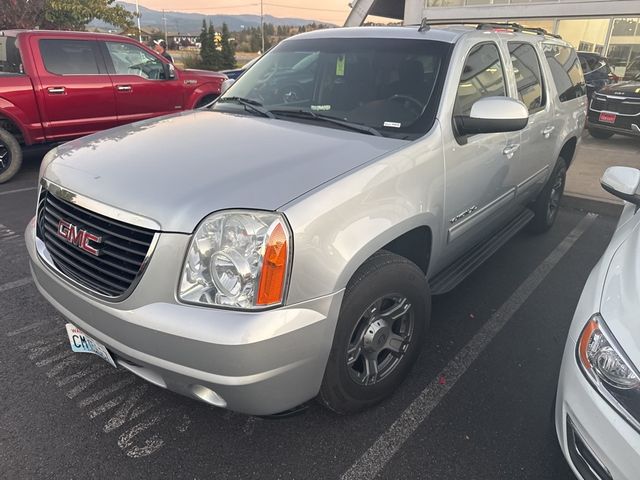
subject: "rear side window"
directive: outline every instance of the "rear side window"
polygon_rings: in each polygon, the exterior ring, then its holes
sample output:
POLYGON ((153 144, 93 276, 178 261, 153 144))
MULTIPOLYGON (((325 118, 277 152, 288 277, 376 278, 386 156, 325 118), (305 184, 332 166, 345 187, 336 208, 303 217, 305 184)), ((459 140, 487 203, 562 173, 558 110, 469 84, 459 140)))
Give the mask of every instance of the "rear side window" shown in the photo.
POLYGON ((40 50, 46 70, 52 73, 60 75, 88 75, 101 73, 98 65, 97 54, 97 42, 86 40, 48 39, 44 39, 39 42, 40 50))
POLYGON ((538 55, 535 49, 530 43, 509 42, 509 49, 516 79, 519 99, 526 105, 530 113, 540 110, 545 104, 543 85, 539 60, 538 55))
POLYGON ((555 85, 559 94, 559 98, 562 103, 582 96, 586 94, 586 87, 580 62, 575 51, 572 48, 551 43, 543 44, 544 53, 550 68, 555 85))
POLYGON ((0 74, 4 73, 17 74, 24 73, 22 69, 22 63, 16 39, 15 37, 4 36, 0 36, 0 74))
POLYGON ((471 50, 465 62, 457 92, 454 108, 454 115, 469 116, 473 104, 481 98, 506 95, 503 65, 496 45, 492 43, 484 43, 476 46, 471 50))

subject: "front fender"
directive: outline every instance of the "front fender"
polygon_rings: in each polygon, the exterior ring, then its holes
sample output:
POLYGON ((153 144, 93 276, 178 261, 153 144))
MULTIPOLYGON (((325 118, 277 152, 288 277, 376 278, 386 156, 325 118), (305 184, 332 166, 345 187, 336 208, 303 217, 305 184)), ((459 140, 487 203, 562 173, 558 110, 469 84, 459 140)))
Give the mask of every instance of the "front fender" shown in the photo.
POLYGON ((374 253, 405 233, 419 227, 427 226, 432 232, 431 253, 441 251, 444 189, 444 167, 439 127, 435 128, 430 135, 403 148, 347 174, 291 203, 282 208, 293 229, 293 263, 287 303, 291 304, 336 292, 344 288, 358 268, 374 253))
POLYGON ((213 95, 217 96, 220 95, 222 80, 218 81, 217 80, 209 82, 198 85, 199 86, 189 93, 185 103, 187 109, 193 109, 198 102, 198 101, 207 96, 213 95))

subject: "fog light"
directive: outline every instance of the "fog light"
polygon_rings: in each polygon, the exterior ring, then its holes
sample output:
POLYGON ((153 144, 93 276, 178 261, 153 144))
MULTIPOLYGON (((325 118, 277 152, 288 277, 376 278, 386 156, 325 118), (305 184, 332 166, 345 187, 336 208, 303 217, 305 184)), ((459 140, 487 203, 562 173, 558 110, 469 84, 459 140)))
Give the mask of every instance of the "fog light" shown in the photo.
POLYGON ((201 385, 191 385, 191 391, 194 396, 206 403, 222 408, 226 408, 227 404, 225 400, 222 397, 212 390, 208 388, 201 385))

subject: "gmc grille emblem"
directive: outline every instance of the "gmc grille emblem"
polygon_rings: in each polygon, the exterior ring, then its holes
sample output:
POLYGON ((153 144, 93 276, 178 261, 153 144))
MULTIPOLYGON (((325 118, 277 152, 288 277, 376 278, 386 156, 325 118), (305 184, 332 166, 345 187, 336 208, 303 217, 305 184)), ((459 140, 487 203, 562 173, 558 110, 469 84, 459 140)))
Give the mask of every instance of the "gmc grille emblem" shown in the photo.
POLYGON ((102 237, 89 232, 74 225, 66 221, 61 219, 58 224, 57 235, 67 242, 94 256, 100 256, 100 251, 90 243, 98 244, 102 242, 102 237))

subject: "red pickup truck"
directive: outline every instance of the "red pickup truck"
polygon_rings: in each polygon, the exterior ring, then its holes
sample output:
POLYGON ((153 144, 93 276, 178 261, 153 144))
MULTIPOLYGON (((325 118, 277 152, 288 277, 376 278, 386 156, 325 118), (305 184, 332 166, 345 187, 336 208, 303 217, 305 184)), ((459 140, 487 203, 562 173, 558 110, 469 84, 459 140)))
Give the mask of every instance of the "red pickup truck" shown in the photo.
POLYGON ((22 160, 22 147, 40 143, 57 143, 130 122, 201 106, 217 98, 226 75, 214 72, 177 69, 168 61, 137 41, 122 36, 84 32, 28 31, 0 31, 0 183, 7 181, 18 171, 22 160))

